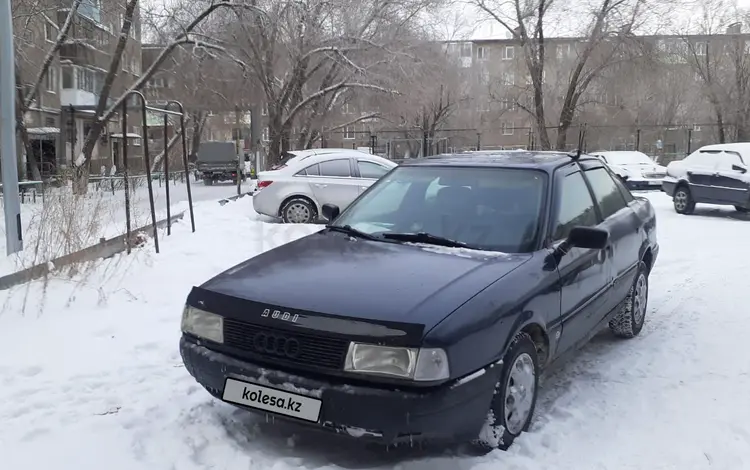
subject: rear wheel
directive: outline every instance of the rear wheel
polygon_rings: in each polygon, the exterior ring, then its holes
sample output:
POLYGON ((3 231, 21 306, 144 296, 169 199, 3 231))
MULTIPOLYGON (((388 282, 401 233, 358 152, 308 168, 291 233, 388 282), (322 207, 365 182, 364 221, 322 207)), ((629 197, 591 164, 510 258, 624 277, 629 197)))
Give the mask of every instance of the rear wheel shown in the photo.
POLYGON ((641 331, 644 325, 647 308, 648 298, 648 268, 642 260, 639 264, 635 280, 629 292, 624 305, 618 313, 609 323, 609 327, 615 336, 628 339, 637 336, 641 331))
POLYGON ((688 186, 682 185, 677 188, 673 196, 673 204, 676 212, 680 214, 684 214, 688 215, 693 213, 696 204, 693 199, 688 186))
POLYGON ((204 177, 203 179, 204 185, 209 186, 213 185, 214 181, 211 177, 204 177))
POLYGON ((503 368, 499 382, 496 386, 494 395, 486 421, 478 437, 473 443, 477 450, 488 452, 495 449, 507 450, 521 433, 527 431, 531 423, 537 399, 539 369, 536 346, 531 337, 527 334, 522 332, 516 336, 503 360, 503 368))
POLYGON ((750 212, 750 208, 741 206, 734 206, 736 210, 737 211, 744 214, 750 212))
POLYGON ((294 223, 303 224, 314 223, 317 219, 317 212, 314 205, 308 200, 301 198, 292 198, 284 203, 280 212, 282 219, 285 223, 294 223))

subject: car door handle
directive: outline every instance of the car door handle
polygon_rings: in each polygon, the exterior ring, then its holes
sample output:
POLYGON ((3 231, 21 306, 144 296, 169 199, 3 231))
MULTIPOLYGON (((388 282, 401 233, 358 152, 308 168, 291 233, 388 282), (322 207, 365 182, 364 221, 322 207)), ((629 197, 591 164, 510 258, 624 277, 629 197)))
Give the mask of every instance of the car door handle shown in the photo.
POLYGON ((320 183, 314 183, 315 187, 321 188, 325 188, 329 185, 320 183))

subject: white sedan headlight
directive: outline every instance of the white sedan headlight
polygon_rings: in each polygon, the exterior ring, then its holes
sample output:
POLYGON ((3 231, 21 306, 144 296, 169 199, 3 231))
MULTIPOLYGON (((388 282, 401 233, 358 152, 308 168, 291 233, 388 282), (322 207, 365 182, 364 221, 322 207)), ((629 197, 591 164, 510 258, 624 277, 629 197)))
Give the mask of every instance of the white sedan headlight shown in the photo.
POLYGON ((202 310, 186 305, 183 311, 181 326, 183 332, 187 333, 209 340, 219 343, 223 343, 223 318, 219 315, 202 310))
POLYGON ((437 348, 411 348, 383 346, 351 342, 349 348, 345 363, 345 370, 350 372, 399 377, 419 381, 428 381, 441 380, 449 378, 449 366, 447 356, 444 350, 437 348))

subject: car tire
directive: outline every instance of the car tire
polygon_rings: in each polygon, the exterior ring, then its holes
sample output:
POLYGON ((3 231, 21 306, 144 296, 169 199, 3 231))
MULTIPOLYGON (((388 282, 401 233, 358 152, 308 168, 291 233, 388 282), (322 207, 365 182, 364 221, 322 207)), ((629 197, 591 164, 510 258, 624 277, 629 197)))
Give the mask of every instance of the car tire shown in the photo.
POLYGON ((738 212, 745 214, 750 212, 750 208, 741 206, 734 206, 735 210, 738 212))
POLYGON ((284 202, 280 211, 281 219, 286 223, 299 223, 306 224, 315 223, 317 220, 317 211, 313 203, 306 199, 302 198, 293 198, 284 202))
POLYGON ((642 260, 639 264, 635 280, 632 285, 626 298, 625 303, 615 317, 609 321, 609 328, 616 337, 627 339, 637 336, 641 331, 645 322, 648 304, 648 268, 642 260))
POLYGON ((473 448, 482 453, 486 453, 496 449, 507 450, 521 433, 527 431, 532 421, 538 393, 539 369, 536 345, 527 333, 521 332, 514 339, 503 360, 503 367, 498 381, 487 417, 479 436, 472 442, 473 448), (521 410, 518 415, 514 416, 515 410, 509 410, 510 400, 515 404, 520 403, 521 410), (515 392, 510 391, 515 388, 515 392))
POLYGON ((675 211, 680 214, 688 215, 693 213, 696 204, 692 197, 691 193, 688 187, 684 184, 677 187, 673 196, 673 203, 675 211))

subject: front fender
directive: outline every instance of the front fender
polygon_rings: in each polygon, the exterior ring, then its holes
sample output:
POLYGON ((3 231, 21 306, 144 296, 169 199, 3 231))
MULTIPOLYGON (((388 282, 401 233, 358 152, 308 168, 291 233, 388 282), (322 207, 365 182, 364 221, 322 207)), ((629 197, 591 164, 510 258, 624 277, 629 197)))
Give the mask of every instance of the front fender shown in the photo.
MULTIPOLYGON (((501 360, 515 336, 525 326, 533 323, 538 325, 545 331, 558 322, 560 317, 560 290, 557 270, 543 270, 546 253, 538 252, 526 263, 489 286, 460 307, 426 334, 423 343, 425 347, 440 347, 446 350, 449 358, 452 378, 461 377, 501 360)), ((554 350, 554 339, 550 338, 550 351, 554 350)))

